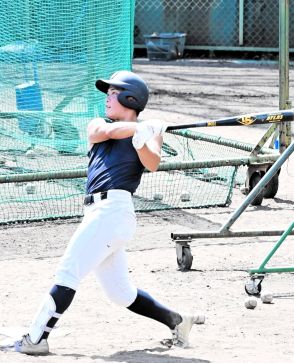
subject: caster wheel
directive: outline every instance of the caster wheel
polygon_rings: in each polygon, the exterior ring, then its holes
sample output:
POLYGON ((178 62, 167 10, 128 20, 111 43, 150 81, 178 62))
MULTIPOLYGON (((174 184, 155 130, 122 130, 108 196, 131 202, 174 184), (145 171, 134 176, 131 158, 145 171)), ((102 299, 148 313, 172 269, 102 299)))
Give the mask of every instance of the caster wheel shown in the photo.
POLYGON ((181 259, 177 258, 177 262, 180 270, 182 271, 186 271, 190 270, 193 261, 193 257, 191 253, 191 250, 189 246, 184 246, 182 249, 182 255, 181 259))
MULTIPOLYGON (((261 175, 257 173, 254 173, 251 178, 250 181, 250 191, 258 184, 261 179, 261 175)), ((250 204, 254 206, 261 205, 263 199, 264 193, 262 189, 260 192, 250 204)))
POLYGON ((257 279, 250 279, 245 285, 245 292, 250 296, 260 296, 260 293, 262 289, 261 282, 261 280, 257 279))
POLYGON ((278 173, 276 173, 265 187, 264 194, 264 198, 274 198, 278 190, 279 184, 279 177, 278 173))

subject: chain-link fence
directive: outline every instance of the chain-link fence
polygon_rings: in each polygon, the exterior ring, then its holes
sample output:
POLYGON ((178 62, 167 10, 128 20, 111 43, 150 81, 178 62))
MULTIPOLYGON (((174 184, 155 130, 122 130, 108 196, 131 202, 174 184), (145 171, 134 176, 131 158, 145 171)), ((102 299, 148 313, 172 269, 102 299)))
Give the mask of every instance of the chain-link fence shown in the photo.
MULTIPOLYGON (((232 50, 236 49, 273 51, 278 50, 279 42, 279 0, 136 0, 135 25, 135 37, 134 42, 136 47, 144 47, 144 35, 148 34, 166 32, 181 32, 186 33, 186 49, 215 49, 232 50)), ((294 46, 294 0, 289 0, 290 16, 290 48, 294 46)))

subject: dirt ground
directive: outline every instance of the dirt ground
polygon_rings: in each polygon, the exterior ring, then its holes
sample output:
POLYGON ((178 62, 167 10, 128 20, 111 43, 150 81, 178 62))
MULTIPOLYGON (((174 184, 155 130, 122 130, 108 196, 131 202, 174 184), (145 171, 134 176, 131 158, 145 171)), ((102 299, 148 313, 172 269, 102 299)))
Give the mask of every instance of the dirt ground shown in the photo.
MULTIPOLYGON (((204 311, 207 317, 205 325, 195 325, 191 333, 191 347, 187 349, 169 348, 160 345, 160 339, 169 338, 170 333, 166 327, 156 322, 136 315, 109 302, 91 274, 83 281, 71 306, 60 321, 60 328, 55 330, 49 341, 51 352, 49 356, 36 358, 9 352, 0 352, 0 362, 22 363, 27 362, 65 362, 154 363, 249 363, 253 362, 270 363, 294 362, 294 350, 293 346, 294 320, 293 302, 294 298, 294 277, 293 273, 267 274, 262 284, 262 289, 273 291, 274 297, 273 304, 264 304, 259 300, 256 309, 250 311, 244 307, 245 293, 244 286, 249 277, 248 269, 258 267, 280 237, 250 237, 218 239, 196 239, 191 244, 194 259, 191 271, 181 273, 177 267, 175 245, 169 235, 174 232, 187 232, 203 230, 218 230, 246 197, 236 188, 230 207, 192 210, 180 210, 160 212, 138 213, 138 229, 135 237, 128 247, 131 278, 138 287, 146 290, 163 303, 182 312, 204 311)), ((142 118, 160 118, 172 123, 215 119, 226 116, 278 109, 279 74, 277 65, 232 61, 182 60, 165 63, 153 63, 143 59, 135 59, 134 70, 143 76, 150 85, 151 95, 148 109, 142 114, 142 118)), ((51 286, 55 268, 71 235, 77 227, 79 220, 71 220, 4 227, 0 228, 0 272, 0 341, 8 341, 12 335, 23 334, 45 293, 51 286)), ((279 180, 279 189, 275 199, 264 199, 261 206, 249 206, 233 226, 231 230, 285 230, 293 220, 294 192, 294 155, 283 166, 279 180)), ((265 131, 264 127, 239 127, 211 128, 205 132, 246 142, 257 142, 265 131)), ((268 264, 276 267, 293 266, 293 236, 289 236, 268 264)), ((290 68, 290 80, 294 76, 290 68)))

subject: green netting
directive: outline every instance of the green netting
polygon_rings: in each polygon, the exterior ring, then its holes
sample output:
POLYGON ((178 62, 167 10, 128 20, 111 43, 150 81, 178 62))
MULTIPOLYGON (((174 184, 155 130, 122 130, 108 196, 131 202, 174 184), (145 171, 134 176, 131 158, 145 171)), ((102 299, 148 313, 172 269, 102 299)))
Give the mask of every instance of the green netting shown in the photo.
MULTIPOLYGON (((133 49, 133 32, 134 0, 110 0, 106 1, 88 0, 1 0, 0 25, 0 125, 1 175, 20 173, 48 172, 54 170, 74 169, 86 166, 85 154, 87 149, 86 136, 86 126, 90 119, 104 113, 104 95, 95 90, 95 79, 102 77, 106 78, 119 69, 130 69, 133 49)), ((1 185, 0 205, 6 209, 7 199, 14 203, 7 210, 8 215, 4 220, 20 220, 34 218, 39 212, 33 209, 37 202, 41 217, 77 214, 75 206, 66 209, 62 203, 72 204, 71 194, 76 194, 75 188, 79 181, 60 183, 48 182, 39 184, 37 189, 43 190, 28 199, 25 189, 14 184, 1 185)))

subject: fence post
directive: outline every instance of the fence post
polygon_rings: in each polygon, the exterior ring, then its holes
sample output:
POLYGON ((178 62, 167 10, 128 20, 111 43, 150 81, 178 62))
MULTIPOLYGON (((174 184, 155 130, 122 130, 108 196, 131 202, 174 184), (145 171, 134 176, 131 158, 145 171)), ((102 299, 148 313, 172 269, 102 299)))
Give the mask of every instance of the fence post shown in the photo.
POLYGON ((244 42, 244 0, 239 0, 239 46, 243 46, 244 42))
MULTIPOLYGON (((279 3, 279 109, 291 109, 291 103, 289 99, 289 0, 280 0, 279 3)), ((279 148, 281 153, 290 145, 291 141, 291 124, 287 122, 280 124, 279 137, 279 148)))

